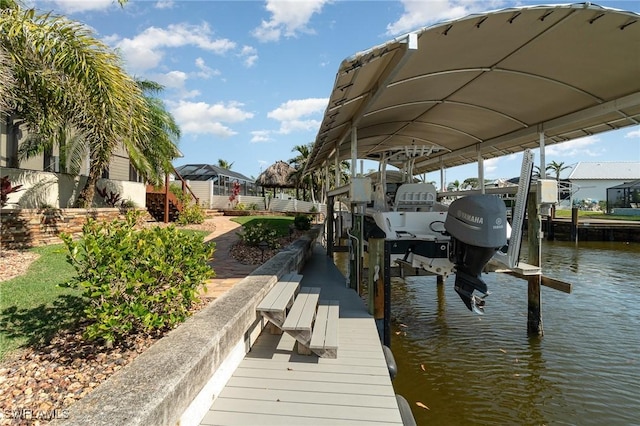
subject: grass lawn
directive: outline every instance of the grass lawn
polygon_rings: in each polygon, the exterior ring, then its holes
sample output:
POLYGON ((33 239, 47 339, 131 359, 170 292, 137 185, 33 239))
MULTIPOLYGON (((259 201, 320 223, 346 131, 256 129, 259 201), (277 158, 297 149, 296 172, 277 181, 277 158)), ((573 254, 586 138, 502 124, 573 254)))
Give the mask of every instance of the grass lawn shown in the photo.
POLYGON ((72 326, 82 312, 82 302, 80 291, 56 286, 70 280, 74 274, 74 268, 66 262, 66 247, 61 244, 30 249, 41 256, 30 267, 26 274, 0 283, 0 323, 4 324, 0 330, 0 360, 19 347, 35 345, 46 341, 59 329, 72 326))
MULTIPOLYGON (((578 210, 578 218, 604 219, 615 220, 640 221, 640 215, 633 216, 623 215, 617 215, 605 214, 601 212, 586 211, 578 210)), ((571 210, 556 210, 556 217, 561 218, 571 218, 572 214, 571 210)))
POLYGON ((249 224, 254 225, 260 223, 264 223, 268 227, 276 230, 279 237, 289 235, 289 226, 293 224, 295 218, 291 216, 236 216, 231 220, 243 226, 249 224))
MULTIPOLYGON (((30 249, 41 256, 28 268, 27 274, 0 283, 0 351, 0 362, 10 353, 21 347, 36 345, 47 342, 58 330, 71 327, 83 316, 83 301, 80 289, 72 289, 57 286, 70 280, 75 275, 75 270, 66 260, 67 248, 61 244, 30 249)), ((186 234, 207 236, 209 232, 192 230, 180 230, 186 234)))

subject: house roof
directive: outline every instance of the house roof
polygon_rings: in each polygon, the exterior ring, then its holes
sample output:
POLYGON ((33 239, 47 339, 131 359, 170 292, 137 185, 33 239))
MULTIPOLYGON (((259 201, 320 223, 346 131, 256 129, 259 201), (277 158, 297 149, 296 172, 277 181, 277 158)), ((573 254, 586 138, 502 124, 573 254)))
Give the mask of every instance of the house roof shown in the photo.
POLYGON ((249 182, 254 182, 254 180, 243 175, 237 172, 222 168, 214 165, 204 164, 187 164, 175 168, 178 173, 186 180, 201 181, 207 181, 219 176, 226 176, 233 180, 241 180, 249 182))
POLYGON ((488 159, 539 147, 539 135, 542 130, 548 145, 637 124, 640 118, 640 61, 638 56, 640 41, 640 15, 586 3, 519 7, 478 14, 424 28, 354 55, 340 64, 326 110, 304 173, 334 162, 352 158, 352 141, 357 141, 354 152, 357 159, 384 160, 399 168, 406 159, 415 159, 414 175, 478 161, 479 156, 488 159))
POLYGON ((628 181, 640 179, 640 162, 579 162, 573 169, 567 179, 571 181, 580 180, 621 180, 628 181))

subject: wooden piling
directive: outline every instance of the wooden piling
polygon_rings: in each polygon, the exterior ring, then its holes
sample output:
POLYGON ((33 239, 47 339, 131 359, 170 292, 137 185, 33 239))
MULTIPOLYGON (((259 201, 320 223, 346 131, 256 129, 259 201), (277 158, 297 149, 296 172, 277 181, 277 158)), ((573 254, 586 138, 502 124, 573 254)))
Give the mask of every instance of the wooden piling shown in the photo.
MULTIPOLYGON (((528 218, 528 263, 534 266, 541 266, 541 240, 540 235, 541 223, 541 219, 536 201, 536 194, 532 191, 528 196, 527 214, 528 218)), ((542 274, 527 276, 528 288, 528 293, 527 334, 531 335, 543 336, 543 331, 541 311, 541 290, 542 274)))
POLYGON ((391 347, 391 246, 391 242, 385 239, 384 246, 384 309, 383 332, 383 344, 387 346, 391 347))
POLYGON ((334 214, 334 204, 335 200, 333 196, 328 196, 327 203, 327 228, 325 229, 327 241, 327 255, 333 258, 334 246, 334 237, 336 233, 335 221, 334 214))
POLYGON ((578 208, 576 207, 572 207, 571 229, 571 241, 578 242, 578 208))
POLYGON ((350 238, 350 243, 352 248, 351 252, 353 256, 350 260, 350 283, 350 288, 359 293, 360 283, 363 271, 363 254, 362 250, 363 244, 362 245, 363 231, 363 216, 359 213, 357 204, 352 204, 352 222, 351 235, 356 238, 350 238))
POLYGON ((385 279, 384 242, 384 238, 370 238, 368 241, 368 287, 369 291, 368 298, 368 305, 369 313, 373 315, 374 319, 379 320, 384 320, 384 285, 385 279))

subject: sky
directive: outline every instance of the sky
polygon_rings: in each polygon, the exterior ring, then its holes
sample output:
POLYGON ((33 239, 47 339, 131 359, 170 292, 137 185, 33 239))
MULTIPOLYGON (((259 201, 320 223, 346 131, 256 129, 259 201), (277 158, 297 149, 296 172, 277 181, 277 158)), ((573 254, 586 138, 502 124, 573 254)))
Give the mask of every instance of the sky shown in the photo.
MULTIPOLYGON (((287 161, 297 156, 294 147, 314 141, 323 116, 339 65, 344 59, 418 28, 473 13, 522 5, 545 4, 544 1, 409 0, 359 1, 321 0, 213 1, 171 0, 131 0, 122 7, 114 0, 31 0, 26 3, 40 10, 64 15, 90 26, 98 37, 120 53, 126 70, 133 76, 159 82, 166 88, 160 96, 183 132, 178 146, 184 156, 174 162, 175 167, 185 164, 217 164, 220 159, 232 164, 232 170, 254 178, 277 160, 287 161)), ((571 166, 580 161, 640 161, 640 125, 547 147, 545 153, 546 163, 553 161, 571 166)), ((486 179, 510 178, 520 175, 521 154, 484 161, 486 179)), ((477 164, 447 169, 446 183, 477 176, 477 164)), ((594 2, 602 6, 640 12, 640 0, 594 2)), ((426 180, 440 182, 440 172, 426 175, 426 180)), ((565 177, 571 172, 569 168, 560 177, 565 177)))

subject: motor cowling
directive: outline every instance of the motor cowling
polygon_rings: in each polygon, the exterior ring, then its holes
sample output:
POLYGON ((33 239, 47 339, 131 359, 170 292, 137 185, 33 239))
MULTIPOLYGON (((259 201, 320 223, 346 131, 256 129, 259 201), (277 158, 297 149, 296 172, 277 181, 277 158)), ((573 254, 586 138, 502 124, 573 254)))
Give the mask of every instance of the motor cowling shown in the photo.
POLYGON ((456 200, 450 204, 445 224, 445 228, 452 238, 452 247, 450 260, 455 264, 456 273, 455 290, 469 309, 480 314, 484 312, 484 299, 488 294, 487 286, 481 278, 482 271, 495 252, 507 243, 507 229, 506 208, 504 202, 498 197, 494 195, 471 195, 456 200), (481 297, 474 295, 474 291, 481 293, 481 297))

